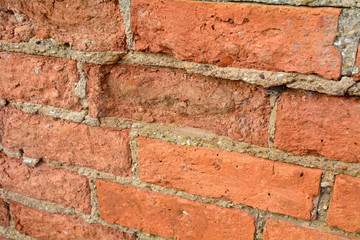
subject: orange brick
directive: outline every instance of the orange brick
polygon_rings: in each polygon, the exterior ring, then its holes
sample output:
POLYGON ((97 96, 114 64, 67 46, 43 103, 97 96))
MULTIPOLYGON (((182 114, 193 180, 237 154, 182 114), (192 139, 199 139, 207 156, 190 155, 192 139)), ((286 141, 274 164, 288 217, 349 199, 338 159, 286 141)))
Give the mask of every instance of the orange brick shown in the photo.
POLYGON ((37 239, 45 239, 50 240, 67 239, 71 240, 80 239, 97 240, 101 239, 112 240, 134 240, 136 236, 124 232, 118 229, 115 229, 98 224, 89 224, 79 217, 75 215, 71 215, 53 214, 46 211, 28 207, 12 201, 11 206, 11 211, 14 218, 15 229, 25 235, 33 237, 37 239))
POLYGON ((120 51, 128 49, 125 42, 126 38, 118 1, 76 0, 48 1, 26 0, 4 0, 0 2, 0 40, 4 40, 12 42, 22 42, 27 41, 36 35, 38 37, 52 38, 61 43, 66 43, 80 50, 105 51, 120 51))
POLYGON ((112 173, 121 176, 127 176, 131 174, 131 156, 129 142, 129 130, 122 130, 94 127, 90 127, 85 125, 62 120, 54 119, 50 117, 39 115, 31 115, 12 108, 5 108, 5 112, 2 123, 3 129, 2 144, 9 149, 23 149, 24 156, 32 158, 42 158, 63 163, 91 168, 101 171, 112 173))
POLYGON ((345 175, 339 175, 341 176, 336 176, 335 180, 334 191, 328 214, 328 225, 337 227, 350 232, 354 232, 359 233, 360 231, 360 178, 353 177, 345 175))
POLYGON ((333 45, 337 32, 337 23, 341 9, 331 8, 313 8, 230 3, 212 3, 200 1, 176 0, 132 0, 131 5, 131 20, 135 43, 136 51, 160 52, 171 54, 179 59, 203 63, 208 63, 225 66, 276 71, 296 72, 308 74, 317 74, 332 79, 337 79, 340 75, 342 57, 333 45))
POLYGON ((244 154, 227 152, 214 149, 188 146, 181 146, 156 140, 139 137, 139 162, 140 176, 142 180, 169 188, 174 188, 194 194, 218 198, 248 205, 253 207, 289 215, 300 218, 308 219, 312 217, 311 211, 315 206, 315 200, 319 192, 319 188, 322 171, 318 169, 313 169, 257 158, 244 154))
POLYGON ((273 219, 267 219, 266 224, 266 228, 264 232, 263 239, 266 240, 325 240, 355 240, 359 238, 354 238, 347 236, 340 235, 323 231, 313 228, 309 228, 300 226, 287 222, 277 220, 273 219))
POLYGON ((57 58, 29 55, 16 53, 0 52, 0 73, 1 77, 0 86, 0 97, 9 100, 24 102, 29 102, 65 108, 73 110, 80 110, 81 106, 78 99, 75 94, 75 85, 78 81, 76 62, 57 58))
POLYGON ((187 73, 183 70, 176 69, 125 64, 107 66, 87 65, 88 77, 88 95, 90 115, 103 117, 114 116, 152 122, 160 122, 173 123, 210 130, 218 134, 229 136, 237 140, 259 145, 266 146, 268 138, 268 124, 270 116, 270 106, 269 97, 257 87, 240 82, 208 77, 187 73))
POLYGON ((67 207, 72 207, 82 212, 91 214, 91 200, 89 182, 88 178, 81 176, 76 173, 66 169, 50 167, 44 164, 38 164, 35 168, 30 168, 22 164, 21 160, 15 158, 11 158, 0 152, 0 185, 5 190, 13 191, 25 196, 42 200, 58 203, 67 207))
POLYGON ((98 197, 101 217, 106 221, 140 229, 146 232, 169 238, 184 239, 225 239, 229 240, 234 239, 253 239, 255 230, 254 219, 244 211, 236 209, 229 209, 210 204, 205 204, 167 195, 155 193, 129 186, 125 186, 101 180, 97 180, 98 197))
POLYGON ((332 160, 340 160, 346 162, 360 162, 360 103, 359 99, 342 97, 336 97, 319 94, 306 93, 298 91, 290 91, 281 95, 278 106, 276 122, 275 143, 275 147, 290 152, 302 155, 310 155, 323 156, 332 160))

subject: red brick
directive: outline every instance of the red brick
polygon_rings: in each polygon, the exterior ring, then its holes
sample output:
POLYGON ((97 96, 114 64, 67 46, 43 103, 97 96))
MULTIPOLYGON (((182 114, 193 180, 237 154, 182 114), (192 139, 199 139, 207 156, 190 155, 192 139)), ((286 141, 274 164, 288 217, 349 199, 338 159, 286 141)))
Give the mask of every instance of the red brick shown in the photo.
POLYGON ((207 77, 199 75, 189 74, 182 70, 176 69, 143 66, 126 64, 107 66, 97 66, 91 65, 87 66, 88 78, 88 95, 90 114, 97 117, 114 116, 124 118, 128 118, 150 122, 160 122, 173 123, 211 130, 217 134, 229 136, 237 140, 265 146, 268 138, 268 124, 270 112, 269 96, 256 87, 237 81, 232 81, 207 77))
POLYGON ((253 239, 254 235, 254 219, 244 211, 236 209, 229 209, 220 207, 216 205, 202 203, 167 195, 155 193, 129 186, 125 186, 101 180, 97 180, 97 184, 99 204, 101 217, 106 221, 123 225, 139 229, 149 233, 160 235, 167 238, 186 239, 225 239, 229 240, 234 239, 253 239))
POLYGON ((45 239, 50 240, 67 239, 71 240, 80 239, 99 240, 97 239, 116 240, 125 240, 136 239, 133 235, 124 232, 120 230, 107 227, 100 224, 89 224, 79 217, 75 215, 71 215, 53 214, 45 211, 32 208, 13 202, 11 204, 11 210, 14 217, 14 222, 16 230, 25 235, 33 237, 37 239, 45 239))
POLYGON ((275 147, 290 152, 302 155, 310 155, 323 156, 332 160, 339 160, 347 162, 360 162, 360 102, 357 98, 335 97, 319 94, 309 93, 297 91, 291 91, 282 94, 278 103, 275 138, 275 147))
POLYGON ((28 0, 5 0, 0 3, 0 40, 4 40, 12 42, 19 42, 28 41, 31 37, 43 35, 38 33, 48 32, 48 36, 62 43, 68 43, 78 49, 82 50, 105 51, 113 50, 115 51, 127 49, 123 21, 121 17, 119 2, 110 0, 99 1, 95 0, 90 0, 86 1, 78 0, 46 1, 28 0))
POLYGON ((0 185, 4 190, 16 192, 22 195, 29 197, 52 202, 55 202, 67 207, 72 207, 82 212, 91 213, 91 199, 89 183, 87 178, 69 170, 51 167, 44 164, 39 164, 34 168, 30 168, 22 164, 22 160, 8 157, 4 154, 0 152, 0 185))
POLYGON ((9 240, 11 238, 7 238, 0 236, 0 240, 9 240))
POLYGON ((62 120, 54 119, 50 117, 39 115, 32 115, 24 113, 12 108, 6 108, 3 123, 3 129, 2 144, 9 149, 23 149, 24 156, 32 158, 45 158, 52 161, 54 160, 63 163, 91 168, 101 171, 108 172, 121 176, 127 176, 131 174, 131 156, 129 142, 129 130, 122 130, 94 127, 90 127, 85 125, 62 120))
MULTIPOLYGON (((8 226, 10 222, 9 206, 8 205, 0 196, 0 225, 4 226, 8 226)), ((0 180, 1 182, 1 178, 0 180)))
POLYGON ((273 219, 267 219, 266 224, 266 228, 264 232, 263 239, 266 240, 298 240, 302 239, 307 240, 348 240, 355 240, 359 238, 353 238, 348 236, 344 236, 332 233, 327 232, 312 228, 302 227, 294 224, 273 219))
POLYGON ((342 59, 340 54, 333 45, 337 30, 337 22, 341 9, 329 8, 314 8, 228 3, 213 3, 197 1, 179 0, 132 0, 131 5, 131 19, 135 42, 135 49, 139 51, 158 52, 168 53, 180 59, 203 63, 208 63, 225 66, 276 71, 296 72, 308 74, 317 74, 332 79, 340 78, 341 63, 342 59))
POLYGON ((75 85, 78 81, 77 73, 76 62, 57 58, 37 56, 15 53, 0 52, 0 73, 1 77, 0 86, 0 98, 17 101, 37 103, 75 110, 80 110, 81 106, 78 99, 75 94, 75 85))
POLYGON ((337 227, 346 230, 346 231, 360 233, 360 178, 351 177, 346 175, 341 175, 337 177, 336 175, 333 195, 329 210, 328 217, 328 225, 337 227))
POLYGON ((153 183, 168 188, 174 188, 194 194, 217 198, 248 205, 253 207, 306 219, 312 218, 311 212, 318 194, 322 171, 318 169, 313 169, 261 159, 244 154, 227 152, 214 149, 186 146, 181 146, 152 139, 139 137, 139 162, 140 176, 143 181, 153 183))

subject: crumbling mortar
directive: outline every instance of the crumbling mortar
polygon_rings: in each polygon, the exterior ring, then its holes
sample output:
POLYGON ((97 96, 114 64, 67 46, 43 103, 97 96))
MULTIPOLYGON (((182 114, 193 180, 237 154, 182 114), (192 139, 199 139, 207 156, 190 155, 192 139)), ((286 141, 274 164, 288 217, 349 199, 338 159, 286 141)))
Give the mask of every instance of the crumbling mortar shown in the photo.
POLYGON ((273 148, 274 147, 276 124, 277 103, 277 101, 280 95, 281 91, 277 93, 270 96, 270 103, 271 111, 269 120, 268 135, 269 135, 268 140, 268 146, 269 148, 273 148))
POLYGON ((122 58, 118 63, 125 63, 174 68, 182 69, 191 74, 197 74, 236 81, 242 81, 268 88, 283 86, 290 88, 308 90, 335 96, 342 96, 347 94, 351 95, 353 92, 347 92, 350 87, 356 82, 350 77, 342 77, 341 80, 331 80, 315 75, 310 75, 287 72, 275 72, 251 69, 246 69, 231 67, 218 67, 213 65, 196 63, 179 60, 172 56, 164 54, 154 53, 134 52, 130 52, 122 58))
MULTIPOLYGON (((84 67, 84 63, 80 62, 77 62, 77 69, 78 73, 79 81, 80 82, 76 83, 75 91, 75 95, 79 98, 82 99, 86 98, 86 76, 84 67)), ((89 107, 86 105, 84 106, 83 104, 83 108, 86 109, 89 107)), ((83 101, 82 103, 84 103, 83 101)))
POLYGON ((135 48, 135 43, 133 37, 132 29, 131 24, 131 0, 119 0, 120 5, 120 9, 124 24, 126 39, 127 45, 129 50, 134 50, 135 48))
POLYGON ((42 39, 32 38, 29 42, 21 43, 9 43, 4 41, 0 41, 0 51, 6 51, 22 53, 30 54, 35 55, 50 56, 54 57, 63 58, 86 63, 99 64, 113 64, 119 61, 126 52, 114 52, 110 51, 106 52, 86 51, 78 51, 73 49, 72 47, 57 43, 57 42, 52 39, 42 39))
POLYGON ((264 216, 260 211, 256 216, 255 218, 256 224, 254 239, 257 240, 263 240, 263 233, 266 227, 266 221, 264 216))
POLYGON ((335 179, 335 175, 336 174, 331 171, 324 171, 322 175, 320 186, 320 196, 317 207, 317 214, 318 212, 317 219, 324 222, 328 221, 327 220, 328 210, 331 200, 331 195, 333 191, 333 188, 335 179))

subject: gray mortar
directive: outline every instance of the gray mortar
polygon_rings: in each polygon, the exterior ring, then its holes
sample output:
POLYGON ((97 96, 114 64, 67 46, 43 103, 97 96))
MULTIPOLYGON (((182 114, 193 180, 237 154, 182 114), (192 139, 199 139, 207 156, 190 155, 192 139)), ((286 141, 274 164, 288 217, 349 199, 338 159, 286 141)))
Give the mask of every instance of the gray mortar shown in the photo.
POLYGON ((256 226, 254 240, 263 240, 263 233, 266 227, 266 223, 265 216, 262 212, 259 212, 258 215, 255 216, 256 226))
POLYGON ((359 82, 355 84, 351 87, 350 87, 348 91, 349 95, 356 96, 360 96, 360 82, 359 82))
POLYGON ((266 71, 250 69, 245 69, 230 67, 225 67, 225 68, 207 64, 203 64, 181 61, 171 56, 163 54, 136 52, 130 52, 122 58, 122 60, 118 63, 126 63, 165 67, 169 67, 183 69, 190 73, 232 80, 236 81, 239 80, 252 84, 260 85, 265 88, 269 88, 281 86, 285 86, 289 88, 314 91, 331 95, 339 96, 353 93, 347 91, 356 83, 351 77, 344 77, 339 81, 330 80, 316 75, 308 75, 295 73, 277 72, 266 71))
POLYGON ((105 118, 101 118, 99 119, 101 128, 102 127, 107 127, 116 128, 121 130, 123 129, 127 129, 131 128, 132 124, 137 121, 135 121, 131 119, 122 119, 114 117, 107 117, 105 118))
POLYGON ((359 69, 355 65, 355 63, 359 41, 360 33, 360 24, 359 20, 360 16, 360 10, 356 9, 343 9, 339 17, 338 24, 338 31, 337 36, 334 42, 335 48, 341 53, 342 59, 342 63, 341 74, 344 76, 350 76, 359 73, 359 69))
POLYGON ((229 2, 250 3, 259 3, 263 4, 280 5, 305 6, 312 7, 340 7, 344 8, 355 7, 360 7, 360 3, 356 0, 194 0, 196 1, 217 2, 229 2))
POLYGON ((120 9, 121 13, 124 23, 125 32, 126 36, 126 40, 128 48, 128 49, 133 50, 135 49, 135 43, 133 39, 133 37, 131 25, 131 0, 119 0, 120 5, 120 9))
POLYGON ((62 45, 51 39, 42 39, 32 38, 29 42, 23 43, 8 43, 0 40, 0 50, 5 51, 26 53, 36 55, 50 56, 69 59, 73 60, 87 63, 100 64, 112 64, 117 62, 126 52, 106 52, 78 51, 69 46, 62 45))
POLYGON ((86 96, 86 76, 84 68, 84 64, 82 62, 78 62, 77 65, 78 74, 79 78, 79 82, 76 84, 75 91, 75 95, 79 98, 85 98, 86 96))
POLYGON ((335 175, 333 172, 329 171, 325 171, 322 176, 320 187, 320 198, 318 203, 317 210, 318 215, 317 218, 321 221, 325 223, 326 223, 327 219, 329 204, 330 206, 331 196, 331 192, 332 194, 335 179, 335 175))

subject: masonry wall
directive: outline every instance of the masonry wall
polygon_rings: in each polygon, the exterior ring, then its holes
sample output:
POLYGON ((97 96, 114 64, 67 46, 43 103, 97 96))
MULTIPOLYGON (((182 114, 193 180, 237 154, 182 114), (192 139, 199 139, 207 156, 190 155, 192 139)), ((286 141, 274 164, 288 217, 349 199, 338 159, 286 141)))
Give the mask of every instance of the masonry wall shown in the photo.
POLYGON ((351 0, 323 1, 273 0, 245 1, 139 0, 41 0, 0 0, 0 239, 263 239, 267 240, 288 239, 360 239, 360 81, 360 57, 357 53, 360 35, 360 3, 351 0))

